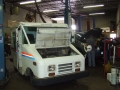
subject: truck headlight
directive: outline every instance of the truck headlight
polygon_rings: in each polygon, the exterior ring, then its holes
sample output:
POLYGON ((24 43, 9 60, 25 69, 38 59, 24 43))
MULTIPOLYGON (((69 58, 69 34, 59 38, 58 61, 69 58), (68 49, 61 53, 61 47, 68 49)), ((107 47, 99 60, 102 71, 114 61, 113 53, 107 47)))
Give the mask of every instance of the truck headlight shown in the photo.
POLYGON ((80 67, 81 66, 81 62, 79 61, 77 62, 75 62, 75 67, 80 67))
POLYGON ((55 65, 49 65, 48 67, 48 71, 55 71, 55 65))

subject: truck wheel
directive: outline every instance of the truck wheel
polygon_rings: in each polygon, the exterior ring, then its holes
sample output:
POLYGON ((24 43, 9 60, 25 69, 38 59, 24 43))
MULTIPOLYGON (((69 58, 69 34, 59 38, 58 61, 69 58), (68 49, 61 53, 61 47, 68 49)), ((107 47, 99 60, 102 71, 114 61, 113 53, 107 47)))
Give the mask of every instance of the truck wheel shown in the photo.
POLYGON ((30 69, 30 80, 33 86, 35 86, 34 82, 33 81, 34 75, 32 71, 30 69))
POLYGON ((17 72, 18 72, 17 68, 14 66, 14 71, 17 72))

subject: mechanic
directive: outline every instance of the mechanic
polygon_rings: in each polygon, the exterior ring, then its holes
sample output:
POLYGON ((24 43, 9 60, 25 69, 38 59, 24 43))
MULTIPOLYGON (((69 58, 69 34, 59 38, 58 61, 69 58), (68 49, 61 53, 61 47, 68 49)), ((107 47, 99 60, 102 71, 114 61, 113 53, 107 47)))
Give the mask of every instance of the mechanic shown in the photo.
POLYGON ((92 35, 90 35, 86 42, 88 47, 88 45, 91 45, 92 49, 92 50, 87 52, 88 58, 88 66, 91 67, 95 67, 95 41, 92 35))

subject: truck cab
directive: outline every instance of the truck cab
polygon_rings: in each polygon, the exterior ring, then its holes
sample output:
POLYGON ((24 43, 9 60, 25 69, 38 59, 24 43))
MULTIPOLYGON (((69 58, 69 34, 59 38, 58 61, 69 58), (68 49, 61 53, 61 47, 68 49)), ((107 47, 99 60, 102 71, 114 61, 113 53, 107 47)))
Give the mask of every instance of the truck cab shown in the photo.
POLYGON ((35 23, 20 22, 20 23, 17 27, 12 30, 11 35, 12 40, 11 43, 11 53, 13 60, 14 67, 23 75, 28 76, 30 76, 30 79, 33 84, 42 86, 47 85, 55 84, 56 83, 68 81, 77 79, 81 78, 86 77, 89 75, 88 71, 85 70, 85 57, 72 45, 70 41, 71 37, 71 30, 72 29, 68 28, 67 24, 57 24, 39 23, 35 23))

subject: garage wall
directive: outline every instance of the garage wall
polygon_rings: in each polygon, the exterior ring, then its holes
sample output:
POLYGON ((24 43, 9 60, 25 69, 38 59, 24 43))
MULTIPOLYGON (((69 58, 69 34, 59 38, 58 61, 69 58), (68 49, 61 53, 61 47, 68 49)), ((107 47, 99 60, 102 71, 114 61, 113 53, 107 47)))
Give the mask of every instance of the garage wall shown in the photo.
MULTIPOLYGON (((43 15, 43 17, 47 24, 48 23, 52 23, 52 20, 48 17, 43 15)), ((40 22, 43 23, 43 22, 40 17, 39 14, 36 14, 36 22, 40 22)))
POLYGON ((12 21, 22 22, 20 21, 25 22, 25 16, 28 11, 24 10, 25 9, 20 9, 19 7, 18 11, 18 15, 16 14, 17 15, 13 14, 15 15, 10 15, 10 4, 6 4, 6 12, 4 12, 4 32, 10 34, 11 30, 12 29, 8 27, 8 20, 14 20, 12 21))
POLYGON ((110 21, 116 21, 116 13, 111 13, 113 14, 106 15, 102 15, 96 16, 94 17, 96 21, 96 27, 110 27, 110 21))
MULTIPOLYGON (((10 26, 9 28, 8 25, 8 20, 20 22, 27 22, 25 19, 25 17, 28 12, 28 11, 21 8, 18 8, 18 13, 16 14, 10 15, 10 4, 6 4, 6 12, 4 12, 4 32, 9 34, 10 36, 11 30, 10 26)), ((43 17, 47 23, 52 23, 52 20, 48 17, 44 15, 43 16, 43 17)), ((36 23, 37 22, 43 23, 43 22, 38 14, 36 14, 36 23)), ((57 21, 57 23, 64 23, 64 19, 63 21, 57 21)), ((72 18, 72 22, 74 25, 74 21, 72 18)), ((33 21, 34 23, 35 21, 35 20, 33 21)))
MULTIPOLYGON (((116 13, 112 13, 114 14, 107 15, 103 15, 91 16, 89 17, 90 23, 90 28, 93 28, 93 18, 95 18, 95 23, 96 27, 102 28, 103 27, 110 27, 110 21, 116 21, 116 13)), ((82 20, 82 31, 86 31, 87 29, 87 20, 88 18, 87 17, 83 17, 82 20)))
MULTIPOLYGON (((18 9, 18 14, 16 14, 10 15, 10 4, 6 4, 6 12, 4 12, 4 32, 10 35, 11 31, 11 29, 12 28, 8 27, 8 20, 20 22, 27 22, 25 19, 25 17, 28 12, 29 11, 19 8, 18 9)), ((52 23, 52 20, 50 18, 43 16, 45 20, 46 21, 48 22, 46 23, 52 23)), ((42 24, 42 21, 37 13, 36 17, 36 22, 41 22, 42 24)), ((34 23, 35 21, 35 20, 33 21, 34 23)))

